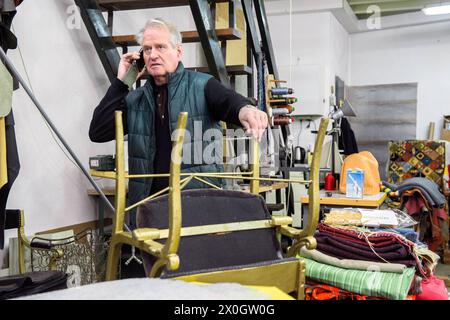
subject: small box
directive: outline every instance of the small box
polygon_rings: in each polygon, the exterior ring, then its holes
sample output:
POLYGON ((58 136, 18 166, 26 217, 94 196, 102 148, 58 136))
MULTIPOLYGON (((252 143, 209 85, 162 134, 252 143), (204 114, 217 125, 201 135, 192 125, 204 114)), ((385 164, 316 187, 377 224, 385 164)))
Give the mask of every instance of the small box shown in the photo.
POLYGON ((441 136, 441 140, 443 140, 450 141, 450 130, 444 129, 442 129, 441 136))
POLYGON ((445 140, 450 141, 450 115, 444 115, 442 132, 441 133, 441 140, 445 140))
POLYGON ((115 159, 113 155, 96 155, 98 156, 90 157, 89 159, 89 163, 90 169, 93 169, 99 171, 114 171, 115 169, 115 159))
POLYGON ((346 175, 346 197, 351 198, 357 198, 361 199, 363 198, 364 190, 364 171, 360 169, 348 169, 346 175))
POLYGON ((450 115, 444 115, 444 119, 443 128, 445 130, 450 130, 450 115))

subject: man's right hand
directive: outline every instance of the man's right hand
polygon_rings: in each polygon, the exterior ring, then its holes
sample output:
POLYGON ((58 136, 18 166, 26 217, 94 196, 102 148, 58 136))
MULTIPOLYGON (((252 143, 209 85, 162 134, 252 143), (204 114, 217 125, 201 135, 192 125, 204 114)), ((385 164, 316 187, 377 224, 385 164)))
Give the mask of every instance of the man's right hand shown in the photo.
MULTIPOLYGON (((127 53, 122 56, 119 64, 117 78, 122 81, 124 81, 126 75, 130 68, 131 68, 133 61, 137 60, 141 57, 140 56, 139 52, 129 52, 131 53, 127 53)), ((145 66, 142 71, 138 73, 136 80, 142 76, 146 71, 146 70, 145 66)))

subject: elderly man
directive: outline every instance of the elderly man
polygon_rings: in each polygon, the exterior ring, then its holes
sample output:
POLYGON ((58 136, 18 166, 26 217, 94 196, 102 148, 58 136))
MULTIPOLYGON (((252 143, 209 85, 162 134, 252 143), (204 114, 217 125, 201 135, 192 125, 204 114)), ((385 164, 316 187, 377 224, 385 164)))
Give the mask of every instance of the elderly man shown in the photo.
MULTIPOLYGON (((144 70, 138 74, 138 78, 146 72, 151 76, 144 86, 130 92, 124 82, 134 62, 140 59, 140 54, 136 52, 124 54, 121 59, 116 80, 112 83, 105 96, 95 110, 89 132, 90 139, 94 142, 106 142, 114 139, 114 111, 119 110, 124 111, 124 129, 128 136, 129 170, 132 174, 147 173, 169 173, 171 150, 171 133, 176 127, 179 112, 188 112, 189 117, 187 129, 191 134, 194 143, 194 121, 201 121, 203 134, 207 129, 220 129, 220 120, 242 126, 256 138, 260 139, 264 130, 267 126, 267 115, 250 104, 246 98, 227 88, 211 76, 206 74, 185 70, 182 63, 183 51, 180 34, 174 25, 159 18, 148 21, 137 37, 142 49, 145 66, 144 70)), ((168 178, 156 178, 154 179, 132 179, 129 184, 129 199, 132 203, 168 186, 168 178)), ((185 172, 207 172, 223 170, 220 163, 184 163, 181 169, 185 172)), ((188 187, 195 188, 203 186, 192 182, 188 187)), ((205 143, 201 141, 200 145, 205 149, 205 143)))

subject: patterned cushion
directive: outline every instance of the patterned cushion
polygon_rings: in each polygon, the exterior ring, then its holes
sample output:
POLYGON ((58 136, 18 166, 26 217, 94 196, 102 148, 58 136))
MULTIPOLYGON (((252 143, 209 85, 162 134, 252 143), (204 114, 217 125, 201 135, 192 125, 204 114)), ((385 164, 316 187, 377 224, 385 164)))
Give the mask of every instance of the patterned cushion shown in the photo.
POLYGON ((389 141, 389 148, 388 182, 398 184, 407 179, 414 177, 425 177, 437 183, 441 189, 445 187, 443 178, 446 161, 446 143, 442 141, 411 140, 405 141, 389 141))

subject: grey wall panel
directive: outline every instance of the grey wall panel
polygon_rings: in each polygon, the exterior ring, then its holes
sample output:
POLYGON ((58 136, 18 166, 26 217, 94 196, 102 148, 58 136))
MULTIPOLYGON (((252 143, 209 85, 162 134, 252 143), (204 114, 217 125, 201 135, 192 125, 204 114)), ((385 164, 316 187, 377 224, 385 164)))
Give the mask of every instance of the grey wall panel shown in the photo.
POLYGON ((355 86, 347 88, 347 98, 353 106, 357 115, 357 118, 348 118, 355 135, 360 152, 366 150, 371 152, 379 162, 381 179, 386 179, 386 168, 388 157, 388 152, 387 145, 390 140, 416 139, 417 106, 417 83, 408 83, 404 84, 396 84, 365 86, 355 86))

